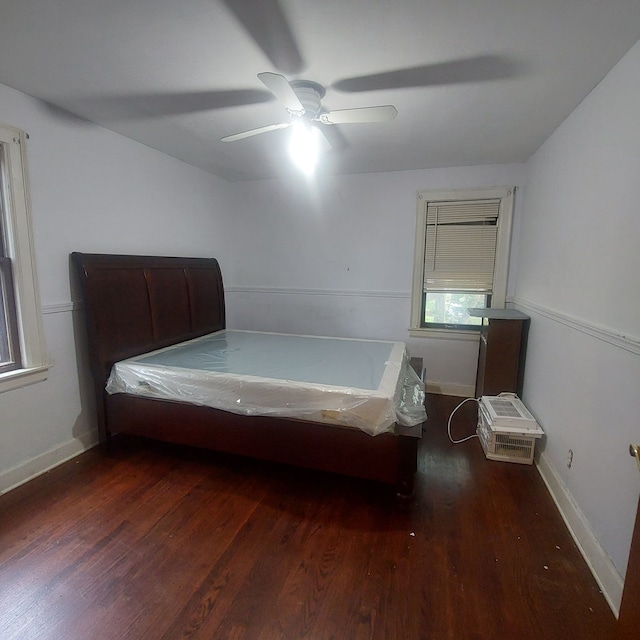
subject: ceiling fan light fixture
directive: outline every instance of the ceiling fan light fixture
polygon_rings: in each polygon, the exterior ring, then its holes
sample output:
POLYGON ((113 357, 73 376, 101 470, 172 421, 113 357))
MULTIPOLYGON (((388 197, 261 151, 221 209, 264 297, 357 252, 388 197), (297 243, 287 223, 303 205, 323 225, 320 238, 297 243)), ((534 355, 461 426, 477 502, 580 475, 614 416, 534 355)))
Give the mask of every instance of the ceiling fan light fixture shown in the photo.
POLYGON ((317 164, 320 147, 320 140, 321 132, 307 120, 301 118, 293 123, 289 145, 289 153, 296 166, 307 175, 311 175, 314 171, 317 164))

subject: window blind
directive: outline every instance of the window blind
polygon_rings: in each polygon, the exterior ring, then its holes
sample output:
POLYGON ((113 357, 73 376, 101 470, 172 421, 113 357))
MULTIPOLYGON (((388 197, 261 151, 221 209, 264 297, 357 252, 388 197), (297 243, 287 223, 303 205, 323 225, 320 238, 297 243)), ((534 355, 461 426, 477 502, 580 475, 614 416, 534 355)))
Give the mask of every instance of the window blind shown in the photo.
POLYGON ((424 291, 469 291, 492 294, 500 199, 487 200, 440 202, 431 202, 427 204, 424 271, 423 285, 424 291))

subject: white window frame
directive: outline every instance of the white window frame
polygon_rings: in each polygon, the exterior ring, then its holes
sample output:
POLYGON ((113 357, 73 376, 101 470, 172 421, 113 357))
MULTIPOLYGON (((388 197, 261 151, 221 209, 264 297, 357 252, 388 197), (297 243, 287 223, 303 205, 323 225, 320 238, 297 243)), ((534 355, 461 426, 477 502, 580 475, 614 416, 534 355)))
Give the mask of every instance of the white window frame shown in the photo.
POLYGON ((427 207, 430 202, 463 201, 475 200, 500 199, 492 296, 491 308, 504 308, 506 298, 514 197, 515 188, 511 187, 483 188, 439 191, 433 190, 422 190, 417 193, 417 207, 411 305, 411 316, 409 334, 413 337, 442 338, 464 340, 478 340, 478 332, 474 330, 423 327, 421 322, 425 256, 427 207))
POLYGON ((0 195, 3 199, 2 211, 7 251, 12 263, 14 294, 18 325, 19 348, 21 356, 21 368, 0 374, 0 393, 46 379, 48 369, 35 261, 26 155, 26 132, 0 123, 0 143, 3 149, 3 191, 0 195))

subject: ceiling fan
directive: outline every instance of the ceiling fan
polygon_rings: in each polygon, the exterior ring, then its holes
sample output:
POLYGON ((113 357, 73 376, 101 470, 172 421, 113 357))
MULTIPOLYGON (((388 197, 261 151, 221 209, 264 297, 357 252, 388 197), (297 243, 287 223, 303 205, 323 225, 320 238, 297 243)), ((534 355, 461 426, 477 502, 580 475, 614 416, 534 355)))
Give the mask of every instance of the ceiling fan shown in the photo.
POLYGON ((271 131, 288 127, 301 120, 308 125, 314 124, 322 130, 322 125, 366 123, 383 122, 393 120, 398 113, 395 107, 391 105, 385 105, 327 111, 322 106, 321 101, 325 94, 325 88, 318 83, 308 80, 294 80, 290 82, 282 75, 275 73, 265 72, 258 74, 258 78, 285 108, 289 113, 289 121, 259 127, 223 137, 220 141, 227 142, 236 141, 271 131))
MULTIPOLYGON (((325 94, 325 88, 316 82, 298 79, 289 82, 283 74, 267 72, 258 74, 258 78, 289 113, 289 121, 255 128, 223 137, 222 142, 231 142, 301 123, 314 126, 306 127, 321 131, 333 148, 348 146, 339 128, 324 125, 383 122, 395 119, 397 111, 393 105, 386 105, 328 111, 322 107, 321 101, 325 94)), ((339 91, 354 92, 446 85, 500 79, 512 76, 518 71, 510 59, 494 55, 481 55, 473 57, 452 60, 341 80, 332 84, 331 88, 339 91)), ((296 77, 305 69, 305 63, 289 24, 286 13, 280 5, 281 0, 221 0, 278 71, 296 77)))
MULTIPOLYGON (((52 99, 50 108, 57 118, 67 118, 75 113, 92 120, 98 113, 98 121, 105 123, 131 122, 137 120, 186 114, 268 102, 274 97, 281 103, 290 117, 280 122, 225 136, 221 141, 230 142, 303 123, 315 133, 320 132, 334 150, 348 148, 348 142, 341 132, 342 125, 391 121, 398 115, 393 105, 372 106, 360 108, 328 110, 322 106, 325 87, 313 81, 300 79, 288 81, 286 76, 299 79, 306 66, 280 0, 218 0, 236 19, 278 73, 266 72, 257 75, 267 91, 257 88, 217 88, 184 92, 166 91, 135 94, 130 93, 74 97, 70 103, 62 96, 60 100, 52 99)), ((500 80, 520 75, 525 71, 517 60, 503 55, 486 54, 459 58, 341 79, 330 84, 332 90, 349 93, 395 89, 409 89, 500 80)))

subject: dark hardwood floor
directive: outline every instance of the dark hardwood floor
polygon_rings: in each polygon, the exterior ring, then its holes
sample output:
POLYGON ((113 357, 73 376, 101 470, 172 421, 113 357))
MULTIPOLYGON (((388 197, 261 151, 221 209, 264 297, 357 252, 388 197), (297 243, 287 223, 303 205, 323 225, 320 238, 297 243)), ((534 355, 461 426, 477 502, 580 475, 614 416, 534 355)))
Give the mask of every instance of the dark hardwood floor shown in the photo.
MULTIPOLYGON (((428 396, 429 423, 421 445, 416 501, 411 508, 397 506, 390 488, 363 481, 132 439, 115 439, 110 449, 96 448, 0 498, 0 639, 80 640, 135 639, 369 639, 392 640, 495 639, 609 639, 615 620, 554 506, 535 468, 486 460, 477 440, 453 446, 446 437, 446 418, 456 399, 428 396)), ((469 402, 455 417, 456 435, 473 430, 475 406, 469 402)))

